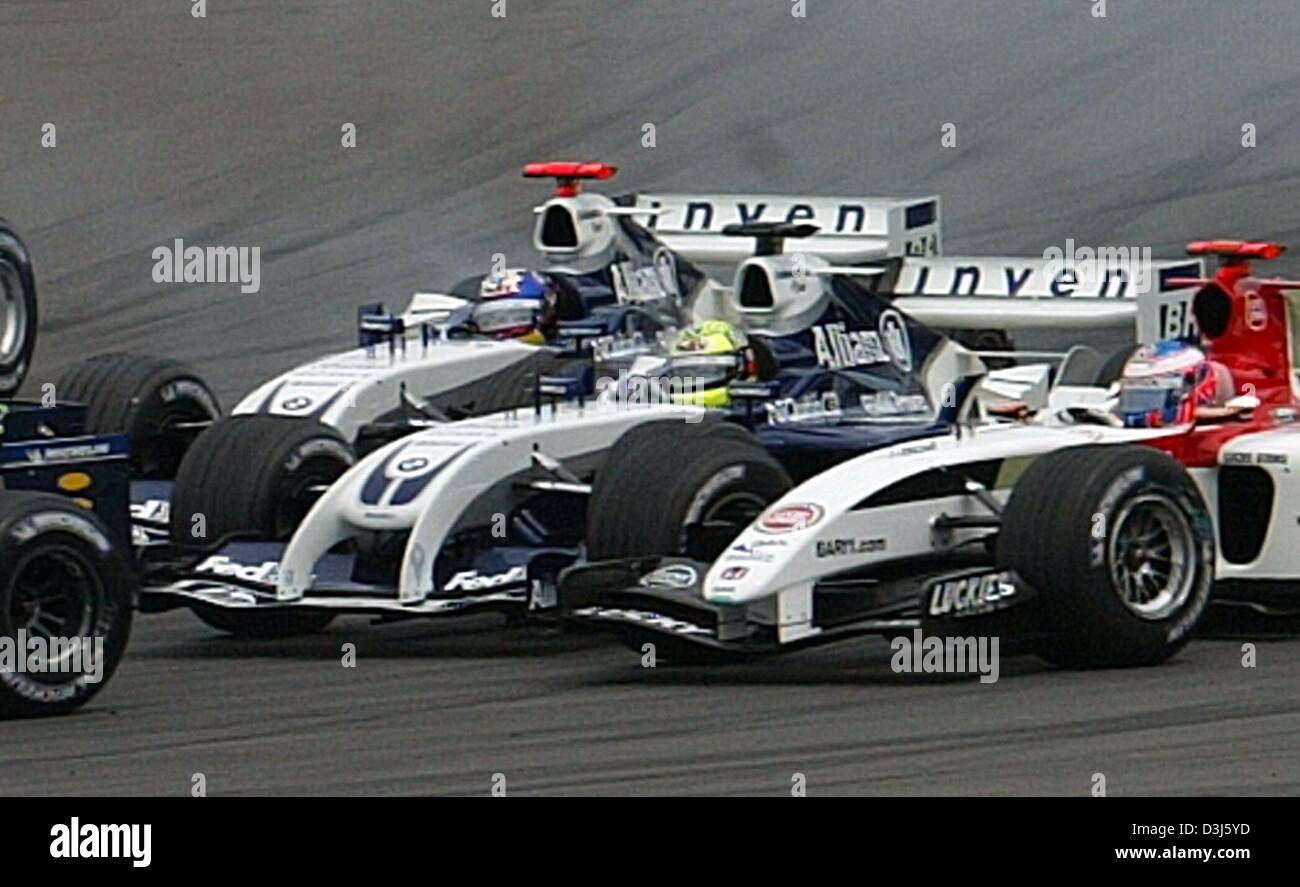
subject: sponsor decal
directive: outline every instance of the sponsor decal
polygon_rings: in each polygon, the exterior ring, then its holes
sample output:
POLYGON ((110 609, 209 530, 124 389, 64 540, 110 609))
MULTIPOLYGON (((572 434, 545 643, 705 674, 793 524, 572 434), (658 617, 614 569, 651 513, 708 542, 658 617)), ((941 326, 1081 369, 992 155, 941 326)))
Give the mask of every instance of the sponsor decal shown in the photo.
POLYGON ((698 571, 689 565, 679 564, 661 567, 642 577, 638 583, 643 587, 663 587, 681 589, 694 587, 698 582, 698 571))
POLYGON ((835 421, 842 417, 841 400, 835 392, 824 392, 805 395, 798 398, 782 398, 765 405, 768 421, 774 424, 802 421, 817 420, 835 421))
POLYGON ((929 452, 937 449, 938 445, 936 441, 930 441, 925 443, 905 445, 889 451, 890 457, 895 457, 913 455, 929 452))
POLYGON ((281 408, 287 411, 298 412, 305 410, 312 405, 312 399, 302 396, 294 396, 282 402, 281 408))
POLYGON ((416 474, 422 472, 428 468, 430 464, 430 460, 424 457, 412 457, 400 461, 396 466, 396 471, 401 474, 416 474))
POLYGON ((444 588, 444 592, 461 591, 476 591, 500 588, 506 586, 525 584, 527 577, 527 571, 525 566, 516 566, 503 573, 488 575, 481 574, 476 570, 462 571, 454 575, 444 588))
POLYGON ((47 532, 54 531, 72 534, 82 539, 102 553, 110 553, 113 549, 112 544, 92 521, 80 515, 60 512, 48 512, 29 515, 14 525, 9 531, 14 539, 21 543, 25 543, 47 532))
POLYGON ((913 357, 910 339, 904 319, 897 310, 889 309, 881 313, 878 323, 880 336, 890 361, 902 372, 910 372, 913 368, 913 357))
POLYGON ((1245 317, 1248 328, 1254 331, 1261 331, 1268 325, 1268 311, 1266 303, 1258 291, 1251 291, 1246 294, 1245 317))
POLYGON ((1004 608, 1017 592, 1009 574, 1004 571, 978 574, 936 582, 929 590, 928 612, 932 616, 952 616, 957 618, 978 615, 1004 608))
POLYGON ((273 560, 254 565, 241 564, 223 555, 215 555, 205 560, 195 569, 195 573, 207 573, 219 576, 234 578, 249 582, 268 585, 276 584, 279 577, 279 564, 273 560))
MULTIPOLYGON (((666 212, 650 216, 646 224, 652 230, 691 232, 719 231, 731 222, 748 223, 761 221, 810 222, 819 226, 824 233, 859 234, 872 229, 868 224, 871 209, 867 203, 830 200, 806 200, 778 198, 760 198, 735 202, 718 201, 707 198, 692 198, 683 203, 675 200, 667 202, 666 212)), ((666 202, 647 195, 638 199, 638 205, 662 209, 666 202)))
POLYGON ((112 447, 107 443, 85 445, 59 446, 27 449, 25 454, 29 463, 40 465, 50 463, 87 459, 109 455, 112 447))
POLYGON ((824 515, 824 511, 821 506, 809 503, 801 503, 775 507, 769 511, 758 521, 757 528, 760 532, 772 534, 783 534, 803 531, 819 522, 824 515))
POLYGON ((887 547, 887 539, 880 537, 863 539, 843 538, 836 539, 816 540, 816 557, 821 558, 876 553, 885 551, 887 547))
POLYGON ((849 330, 844 322, 838 322, 816 325, 811 328, 814 350, 819 365, 829 369, 847 369, 853 367, 892 363, 902 372, 911 372, 914 363, 909 334, 903 316, 892 308, 881 313, 875 330, 849 330))
POLYGON ((720 579, 724 581, 738 581, 744 578, 749 573, 749 568, 741 566, 730 567, 725 568, 720 575, 720 579))
POLYGON ((762 549, 784 547, 788 544, 783 540, 764 540, 760 539, 747 543, 736 543, 729 550, 724 560, 729 561, 739 561, 759 563, 771 563, 774 559, 774 555, 762 549))
POLYGON ((1238 466, 1243 465, 1286 465, 1290 462, 1288 455, 1284 453, 1272 453, 1230 452, 1223 454, 1222 464, 1238 466))
POLYGON ((132 519, 161 523, 167 523, 170 519, 170 504, 168 500, 158 499, 152 499, 141 502, 131 504, 129 510, 132 519))
POLYGON ((901 395, 891 390, 872 394, 862 394, 859 399, 860 407, 869 418, 893 418, 901 416, 924 416, 928 418, 932 410, 928 400, 924 395, 901 395))
POLYGON ((830 369, 846 369, 859 366, 866 366, 889 362, 889 357, 885 351, 878 333, 874 331, 848 330, 844 322, 836 322, 811 327, 814 349, 819 366, 830 369))

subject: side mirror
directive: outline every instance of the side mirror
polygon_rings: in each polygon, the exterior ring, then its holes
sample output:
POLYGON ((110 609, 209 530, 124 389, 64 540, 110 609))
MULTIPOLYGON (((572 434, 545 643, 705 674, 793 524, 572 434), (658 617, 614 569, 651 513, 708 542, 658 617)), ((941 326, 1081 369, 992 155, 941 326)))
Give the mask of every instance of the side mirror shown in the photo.
POLYGON ((1250 412, 1256 409, 1260 406, 1261 402, 1259 398, 1253 395, 1240 395, 1229 399, 1224 405, 1228 409, 1240 412, 1250 412))

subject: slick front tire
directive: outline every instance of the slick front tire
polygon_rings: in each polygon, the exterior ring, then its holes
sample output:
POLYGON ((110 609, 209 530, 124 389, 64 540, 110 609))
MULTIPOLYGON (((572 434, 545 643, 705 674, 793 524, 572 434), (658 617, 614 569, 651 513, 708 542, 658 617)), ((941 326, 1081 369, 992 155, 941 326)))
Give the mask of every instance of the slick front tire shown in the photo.
POLYGON ((87 407, 86 432, 93 434, 127 434, 131 442, 133 476, 143 479, 173 479, 183 457, 200 433, 222 414, 216 397, 195 370, 181 362, 144 355, 109 354, 93 357, 69 368, 57 381, 55 391, 58 401, 81 403, 87 407))
MULTIPOLYGON (((180 464, 173 490, 171 510, 171 539, 180 547, 204 546, 234 536, 283 541, 290 537, 322 492, 356 462, 352 449, 336 430, 311 419, 262 415, 237 415, 220 420, 201 434, 180 464)), ((221 631, 243 637, 278 637, 322 631, 333 619, 332 613, 307 611, 246 612, 206 607, 194 609, 200 620, 221 631)))
POLYGON ((711 416, 694 425, 678 420, 651 422, 629 430, 614 444, 597 473, 588 510, 587 548, 592 561, 650 555, 678 555, 708 562, 719 557, 734 538, 793 485, 790 478, 780 464, 765 452, 749 432, 711 416))
POLYGON ((30 366, 37 335, 38 320, 37 297, 33 270, 25 246, 15 233, 0 218, 0 399, 12 397, 16 394, 30 366))
POLYGON ((1044 639, 1037 651, 1042 658, 1059 666, 1080 668, 1154 665, 1169 658, 1185 645, 1207 611, 1213 579, 1215 543, 1211 517, 1195 483, 1181 465, 1161 451, 1139 446, 1097 445, 1065 449, 1037 458, 1019 479, 1004 512, 998 547, 998 564, 1035 589, 1044 639))
POLYGON ((311 419, 268 415, 238 415, 219 420, 200 435, 179 465, 173 490, 171 510, 171 539, 177 546, 204 546, 236 535, 268 540, 287 540, 325 489, 356 463, 353 451, 337 430, 311 419))
POLYGON ((16 718, 63 714, 85 705, 108 682, 125 652, 131 628, 136 581, 126 555, 115 548, 105 527, 95 515, 63 497, 28 492, 0 491, 0 635, 11 655, 24 657, 19 668, 17 658, 0 666, 0 718, 16 718), (21 631, 26 649, 18 646, 21 631), (51 640, 61 641, 57 651, 51 640))

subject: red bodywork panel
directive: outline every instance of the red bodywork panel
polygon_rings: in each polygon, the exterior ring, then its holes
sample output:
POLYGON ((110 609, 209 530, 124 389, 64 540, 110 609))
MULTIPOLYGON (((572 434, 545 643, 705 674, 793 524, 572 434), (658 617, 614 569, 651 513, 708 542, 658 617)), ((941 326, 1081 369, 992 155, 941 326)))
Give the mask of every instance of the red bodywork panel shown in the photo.
POLYGON ((1216 467, 1221 448, 1240 435, 1270 430, 1278 424, 1272 415, 1272 407, 1299 406, 1293 384, 1288 310, 1283 290, 1300 289, 1300 283, 1255 278, 1249 258, 1273 259, 1284 253, 1284 246, 1265 242, 1201 241, 1190 244, 1187 251, 1194 255, 1211 254, 1221 256, 1221 267, 1196 295, 1193 307, 1202 336, 1202 348, 1210 359, 1222 364, 1231 372, 1236 394, 1257 396, 1261 406, 1248 421, 1230 421, 1196 425, 1184 433, 1150 440, 1149 445, 1169 453, 1187 468, 1216 467))
POLYGON ((1278 425, 1269 413, 1261 408, 1250 421, 1232 421, 1197 425, 1182 433, 1153 439, 1144 444, 1168 453, 1178 462, 1188 468, 1212 468, 1218 465, 1219 451, 1227 444, 1238 436, 1270 430, 1278 425))

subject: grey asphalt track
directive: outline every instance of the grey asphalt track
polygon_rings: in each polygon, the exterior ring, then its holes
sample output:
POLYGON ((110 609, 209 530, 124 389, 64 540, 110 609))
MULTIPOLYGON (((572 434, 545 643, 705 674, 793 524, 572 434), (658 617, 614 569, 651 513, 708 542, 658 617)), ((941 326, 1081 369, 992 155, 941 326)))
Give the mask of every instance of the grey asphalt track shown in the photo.
MULTIPOLYGON (((1300 244, 1300 69, 1300 9, 1293 0, 1213 0, 1110 0, 1107 18, 1092 18, 1090 0, 807 0, 807 18, 793 18, 788 0, 508 0, 506 19, 492 18, 490 0, 208 0, 208 18, 195 20, 182 0, 0 0, 0 210, 25 232, 41 282, 43 325, 31 390, 80 357, 109 349, 147 350, 196 362, 229 403, 261 378, 350 341, 354 305, 461 278, 499 251, 526 262, 531 205, 547 192, 517 174, 525 160, 598 158, 620 163, 626 189, 943 194, 947 252, 1033 254, 1063 243, 1147 245, 1169 255, 1194 236, 1270 237, 1300 244), (164 286, 151 281, 152 249, 180 237, 191 243, 261 247, 262 291, 243 296, 232 286, 164 286), (357 124, 357 148, 339 146, 343 123, 357 124), (57 148, 40 147, 44 123, 57 126, 57 148), (956 124, 957 148, 940 146, 943 124, 956 124), (1243 125, 1255 124, 1259 147, 1241 147, 1243 125), (657 147, 641 147, 643 124, 656 124, 657 147)), ((510 793, 789 793, 793 773, 805 773, 810 793, 1087 793, 1099 771, 1111 793, 1296 793, 1300 788, 1300 642, 1246 635, 1198 641, 1166 668, 1071 674, 1007 658, 999 683, 917 680, 891 673, 887 644, 873 639, 727 670, 641 670, 634 655, 598 641, 480 623, 375 627, 348 619, 321 637, 271 645, 226 642, 183 613, 141 618, 123 669, 92 706, 70 719, 0 725, 0 793, 187 794, 198 771, 212 793, 487 793, 493 773, 504 773, 510 793), (1242 641, 1260 641, 1258 668, 1241 668, 1242 641), (340 645, 357 644, 358 668, 342 668, 340 645)))

